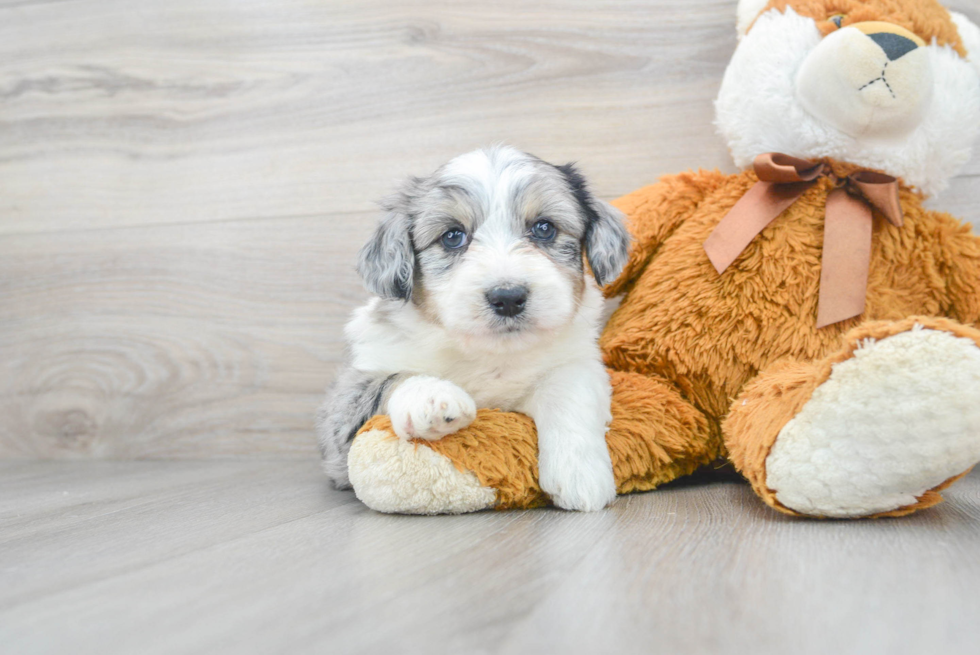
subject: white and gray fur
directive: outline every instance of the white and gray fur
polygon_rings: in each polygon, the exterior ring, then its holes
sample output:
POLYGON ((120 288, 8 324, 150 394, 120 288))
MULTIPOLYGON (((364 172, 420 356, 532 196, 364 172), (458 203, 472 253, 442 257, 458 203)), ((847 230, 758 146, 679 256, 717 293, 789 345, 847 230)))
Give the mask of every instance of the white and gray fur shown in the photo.
POLYGON ((346 330, 351 359, 334 384, 318 416, 318 436, 327 474, 339 488, 349 488, 346 457, 356 431, 374 414, 388 413, 400 438, 437 439, 470 424, 478 406, 524 412, 534 419, 538 428, 540 483, 560 507, 583 510, 602 509, 616 494, 604 436, 610 417, 610 386, 597 345, 602 299, 598 286, 616 278, 628 256, 629 238, 620 211, 593 197, 574 165, 555 166, 509 147, 493 147, 459 156, 427 178, 413 178, 384 205, 385 215, 359 256, 358 271, 376 297, 355 312, 346 330), (448 247, 443 237, 456 230, 467 234, 463 247, 448 247), (541 239, 546 221, 555 227, 553 238, 541 239))

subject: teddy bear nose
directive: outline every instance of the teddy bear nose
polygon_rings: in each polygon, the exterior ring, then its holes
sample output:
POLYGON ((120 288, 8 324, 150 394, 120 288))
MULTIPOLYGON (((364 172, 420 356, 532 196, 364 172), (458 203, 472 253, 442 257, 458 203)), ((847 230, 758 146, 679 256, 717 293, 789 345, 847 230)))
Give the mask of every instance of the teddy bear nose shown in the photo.
POLYGON ((918 44, 911 39, 896 33, 888 32, 868 34, 869 38, 879 45, 890 61, 896 60, 908 53, 918 48, 918 44))

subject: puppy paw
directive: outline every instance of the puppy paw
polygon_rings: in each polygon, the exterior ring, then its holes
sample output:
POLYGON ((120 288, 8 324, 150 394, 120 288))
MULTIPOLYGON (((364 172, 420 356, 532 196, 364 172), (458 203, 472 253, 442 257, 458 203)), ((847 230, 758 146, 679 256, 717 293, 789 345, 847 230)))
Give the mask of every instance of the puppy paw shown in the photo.
POLYGON ((562 509, 582 511, 597 511, 602 509, 614 500, 617 494, 612 468, 608 453, 576 456, 568 453, 559 456, 541 459, 539 481, 542 490, 549 494, 554 504, 562 509))
POLYGON ((419 438, 429 440, 436 440, 466 427, 472 423, 476 415, 476 407, 473 400, 467 392, 451 382, 428 376, 415 376, 408 379, 395 389, 388 403, 388 410, 395 433, 402 439, 410 439, 419 438))

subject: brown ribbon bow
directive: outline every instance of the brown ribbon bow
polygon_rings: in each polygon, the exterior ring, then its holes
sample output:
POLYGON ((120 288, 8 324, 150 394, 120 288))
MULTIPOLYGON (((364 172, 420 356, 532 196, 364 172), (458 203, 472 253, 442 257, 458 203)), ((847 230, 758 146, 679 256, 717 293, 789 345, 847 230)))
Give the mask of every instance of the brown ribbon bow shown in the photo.
POLYGON ((768 153, 756 157, 754 168, 759 180, 735 205, 721 221, 703 245, 718 274, 723 273, 759 233, 823 177, 833 179, 837 187, 829 195, 826 202, 824 237, 817 322, 819 328, 863 314, 871 255, 873 216, 871 207, 878 209, 891 224, 901 228, 903 221, 898 182, 894 177, 868 170, 860 170, 844 178, 836 177, 826 164, 795 158, 784 154, 768 153))

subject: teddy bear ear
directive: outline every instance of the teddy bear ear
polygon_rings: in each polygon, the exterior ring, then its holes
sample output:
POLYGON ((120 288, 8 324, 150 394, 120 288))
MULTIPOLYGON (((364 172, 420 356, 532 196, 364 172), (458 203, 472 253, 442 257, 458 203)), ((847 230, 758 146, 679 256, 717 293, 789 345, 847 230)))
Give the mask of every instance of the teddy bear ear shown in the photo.
POLYGON ((964 15, 960 13, 951 11, 950 14, 967 51, 967 58, 977 69, 980 74, 980 28, 964 15))
POLYGON ((739 0, 737 7, 737 30, 739 39, 745 36, 750 26, 762 11, 769 3, 769 0, 739 0))

